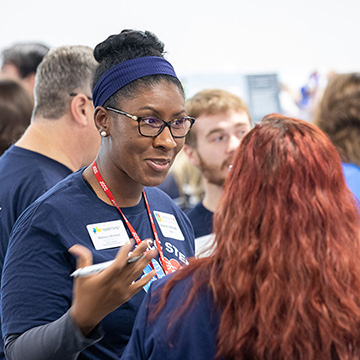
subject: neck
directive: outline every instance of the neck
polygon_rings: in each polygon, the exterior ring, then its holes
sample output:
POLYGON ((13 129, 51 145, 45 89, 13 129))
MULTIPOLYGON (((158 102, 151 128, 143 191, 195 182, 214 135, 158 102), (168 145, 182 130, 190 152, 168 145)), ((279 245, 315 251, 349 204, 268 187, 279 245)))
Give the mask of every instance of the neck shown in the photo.
POLYGON ((214 212, 219 202, 223 192, 223 187, 210 183, 205 179, 203 179, 204 184, 204 188, 205 194, 202 202, 204 207, 208 210, 212 212, 214 212))
POLYGON ((67 127, 63 123, 67 119, 62 119, 46 120, 37 120, 31 123, 21 138, 14 144, 19 147, 39 153, 63 164, 73 171, 79 170, 82 166, 81 159, 78 154, 82 154, 79 148, 79 142, 75 136, 69 132, 67 127))
MULTIPOLYGON (((99 172, 107 186, 109 188, 119 207, 131 207, 137 205, 141 201, 142 193, 144 186, 130 181, 122 181, 124 174, 118 171, 113 171, 109 165, 107 165, 107 161, 101 161, 100 153, 96 161, 99 172)), ((99 198, 108 204, 113 205, 99 184, 93 172, 92 164, 86 168, 83 173, 83 177, 87 180, 99 198)))

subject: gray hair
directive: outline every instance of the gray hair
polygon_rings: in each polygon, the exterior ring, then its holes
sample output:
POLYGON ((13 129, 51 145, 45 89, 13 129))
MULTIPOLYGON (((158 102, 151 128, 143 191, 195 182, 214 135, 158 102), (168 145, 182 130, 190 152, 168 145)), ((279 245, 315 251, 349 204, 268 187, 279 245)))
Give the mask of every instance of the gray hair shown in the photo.
POLYGON ((69 94, 78 92, 82 92, 88 96, 91 96, 91 84, 94 71, 97 65, 98 65, 93 55, 93 49, 86 46, 62 46, 49 51, 37 69, 34 92, 34 96, 35 102, 33 116, 39 116, 50 119, 58 119, 67 112, 71 97, 69 94))

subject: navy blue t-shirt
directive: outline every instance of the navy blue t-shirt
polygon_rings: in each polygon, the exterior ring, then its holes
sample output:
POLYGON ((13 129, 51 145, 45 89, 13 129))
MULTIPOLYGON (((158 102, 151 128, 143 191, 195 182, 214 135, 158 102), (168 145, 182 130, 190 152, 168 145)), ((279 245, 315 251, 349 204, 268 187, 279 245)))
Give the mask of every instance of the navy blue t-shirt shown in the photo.
MULTIPOLYGON (((73 172, 64 165, 52 159, 38 153, 12 145, 0 158, 0 273, 1 273, 7 248, 11 230, 15 222, 22 212, 32 203, 54 185, 73 172)), ((4 360, 5 356, 3 350, 2 336, 0 330, 0 360, 4 360)))
MULTIPOLYGON (((70 308, 72 300, 72 279, 69 275, 76 269, 75 259, 67 250, 77 242, 92 251, 94 264, 114 259, 120 246, 95 250, 97 236, 104 239, 103 244, 118 240, 121 235, 117 233, 119 225, 124 226, 117 209, 99 199, 95 193, 83 178, 82 170, 64 179, 32 204, 20 217, 14 226, 5 261, 3 274, 2 297, 3 335, 21 333, 31 328, 51 322, 59 318, 70 308)), ((165 257, 175 266, 187 264, 187 257, 192 257, 194 253, 194 234, 189 220, 164 192, 155 188, 145 188, 146 194, 165 257), (176 228, 174 237, 169 237, 169 232, 176 228), (175 223, 172 228, 163 224, 169 225, 170 219, 175 223)), ((105 332, 104 338, 81 353, 80 359, 118 359, 129 339, 136 315, 145 294, 143 289, 119 308, 104 318, 101 324, 105 332)), ((144 201, 142 201, 137 206, 121 209, 141 239, 154 238, 144 201)), ((125 225, 126 236, 132 237, 125 225)))
POLYGON ((2 267, 8 243, 9 236, 12 228, 16 220, 25 209, 27 207, 54 185, 73 172, 64 165, 52 159, 38 153, 12 145, 0 158, 0 240, 0 273, 2 267))
POLYGON ((164 307, 154 320, 148 320, 152 310, 158 301, 161 290, 170 278, 170 275, 152 284, 141 306, 136 319, 130 340, 120 360, 205 360, 214 359, 217 350, 216 343, 216 338, 219 326, 220 312, 215 309, 212 295, 207 291, 200 292, 193 306, 188 307, 179 319, 176 318, 177 310, 181 308, 186 301, 187 295, 190 291, 192 284, 192 277, 187 278, 177 283, 171 291, 164 307), (174 324, 169 328, 170 323, 174 324))
POLYGON ((190 220, 192 224, 195 235, 195 239, 212 233, 213 223, 213 212, 209 211, 203 205, 200 201, 196 206, 186 212, 186 213, 190 220))

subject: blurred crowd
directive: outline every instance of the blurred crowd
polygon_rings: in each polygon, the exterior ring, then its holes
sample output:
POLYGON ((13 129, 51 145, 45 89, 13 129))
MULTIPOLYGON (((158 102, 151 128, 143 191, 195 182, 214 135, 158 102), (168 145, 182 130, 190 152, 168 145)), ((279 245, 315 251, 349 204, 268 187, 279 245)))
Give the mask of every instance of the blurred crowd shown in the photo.
POLYGON ((29 359, 76 359, 81 353, 86 359, 156 359, 207 359, 214 358, 275 360, 359 359, 360 349, 357 332, 360 328, 360 270, 355 257, 359 255, 360 163, 360 72, 345 73, 312 71, 298 88, 291 88, 283 78, 278 88, 279 114, 263 114, 260 123, 252 119, 251 104, 226 88, 205 88, 188 98, 172 66, 164 57, 164 45, 153 33, 134 30, 125 30, 101 42, 95 49, 85 46, 66 46, 55 48, 39 43, 19 43, 2 50, 0 62, 0 271, 4 268, 2 280, 2 336, 0 340, 0 359, 17 359, 29 354, 29 359), (91 265, 95 262, 112 262, 102 273, 73 279, 68 270, 91 265), (45 293, 45 304, 40 310, 37 303, 45 293), (101 237, 106 231, 112 236, 108 243, 101 237), (174 325, 178 330, 175 342, 170 328, 174 325), (128 242, 131 236, 137 245, 128 242))

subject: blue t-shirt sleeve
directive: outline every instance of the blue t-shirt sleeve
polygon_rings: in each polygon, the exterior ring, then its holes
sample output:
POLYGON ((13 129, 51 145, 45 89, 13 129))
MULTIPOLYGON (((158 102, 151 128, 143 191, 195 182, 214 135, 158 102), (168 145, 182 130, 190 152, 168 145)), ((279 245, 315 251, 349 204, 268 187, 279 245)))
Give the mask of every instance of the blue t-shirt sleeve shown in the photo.
POLYGON ((69 275, 72 270, 72 263, 71 256, 61 242, 58 241, 55 235, 40 228, 31 225, 28 219, 35 215, 27 210, 16 224, 11 238, 5 261, 2 277, 2 323, 3 335, 21 333, 31 328, 51 322, 61 317, 71 306, 72 292, 72 280, 69 275))

